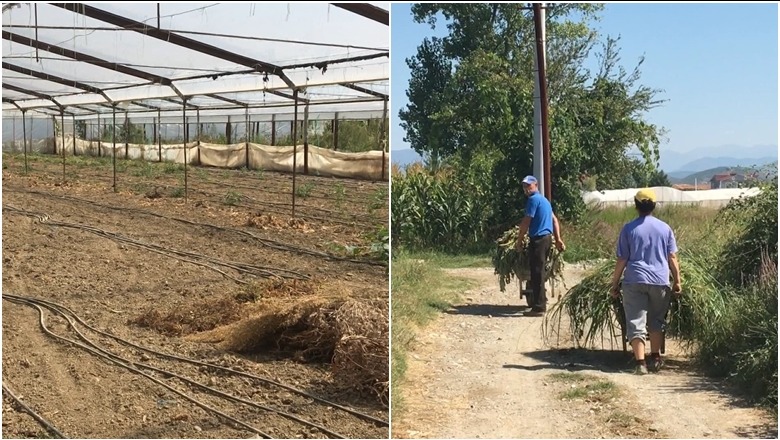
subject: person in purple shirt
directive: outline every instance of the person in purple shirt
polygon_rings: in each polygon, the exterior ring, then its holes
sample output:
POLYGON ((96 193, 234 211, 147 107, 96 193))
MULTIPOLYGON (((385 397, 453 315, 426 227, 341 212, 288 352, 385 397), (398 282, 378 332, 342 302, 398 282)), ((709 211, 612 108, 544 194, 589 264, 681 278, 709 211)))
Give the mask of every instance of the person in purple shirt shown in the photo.
POLYGON ((611 295, 616 299, 620 294, 620 280, 623 275, 622 289, 628 339, 632 347, 636 363, 635 374, 648 374, 648 365, 645 359, 646 330, 649 330, 651 353, 650 370, 657 371, 664 365, 660 355, 664 321, 671 302, 671 294, 679 295, 681 291, 681 282, 675 235, 669 225, 653 216, 656 205, 655 193, 649 189, 642 189, 636 195, 634 201, 639 216, 624 226, 619 235, 617 247, 617 261, 612 280, 611 295), (672 278, 671 289, 669 280, 671 271, 672 278))

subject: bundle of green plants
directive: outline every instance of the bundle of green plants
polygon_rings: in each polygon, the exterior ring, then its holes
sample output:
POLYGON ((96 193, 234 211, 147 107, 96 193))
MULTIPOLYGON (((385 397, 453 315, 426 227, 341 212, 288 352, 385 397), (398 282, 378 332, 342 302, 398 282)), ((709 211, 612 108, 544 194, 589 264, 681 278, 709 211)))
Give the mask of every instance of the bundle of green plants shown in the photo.
MULTIPOLYGON (((567 320, 573 341, 580 346, 594 346, 599 344, 603 347, 606 340, 612 346, 620 336, 620 325, 610 292, 612 278, 616 261, 610 260, 598 266, 578 284, 570 289, 550 310, 543 326, 546 338, 556 334, 560 338, 560 329, 567 320)), ((666 332, 667 336, 681 338, 687 348, 704 333, 711 322, 721 319, 726 312, 726 304, 720 283, 712 275, 712 268, 692 252, 683 250, 679 255, 683 291, 679 298, 674 298, 667 317, 666 332)))
MULTIPOLYGON (((530 262, 528 253, 530 242, 528 235, 524 235, 520 251, 517 250, 518 228, 514 227, 506 231, 496 242, 496 248, 492 260, 496 275, 499 275, 499 284, 501 292, 505 291, 506 287, 515 278, 521 281, 530 280, 530 262)), ((547 280, 554 279, 563 281, 564 262, 561 254, 555 246, 554 238, 546 263, 547 280)))

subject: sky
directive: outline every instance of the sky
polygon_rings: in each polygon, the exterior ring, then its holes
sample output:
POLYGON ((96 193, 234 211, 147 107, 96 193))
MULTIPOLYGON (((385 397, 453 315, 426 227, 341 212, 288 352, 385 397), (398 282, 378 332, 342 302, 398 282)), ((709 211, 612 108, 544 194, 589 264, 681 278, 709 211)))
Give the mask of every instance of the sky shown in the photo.
MULTIPOLYGON (((603 34, 622 37, 619 45, 624 66, 630 70, 644 54, 641 84, 665 91, 659 96, 669 101, 647 113, 647 120, 668 129, 667 139, 661 146, 661 153, 668 152, 684 153, 705 148, 714 155, 739 156, 735 147, 777 145, 778 133, 778 4, 606 4, 596 28, 603 34)), ((405 93, 410 75, 404 59, 414 55, 418 46, 426 36, 446 36, 446 28, 440 25, 434 31, 426 24, 415 24, 411 17, 410 4, 395 4, 391 8, 391 85, 392 121, 391 142, 393 150, 408 149, 409 145, 403 141, 404 131, 399 124, 398 111, 408 103, 405 93)))

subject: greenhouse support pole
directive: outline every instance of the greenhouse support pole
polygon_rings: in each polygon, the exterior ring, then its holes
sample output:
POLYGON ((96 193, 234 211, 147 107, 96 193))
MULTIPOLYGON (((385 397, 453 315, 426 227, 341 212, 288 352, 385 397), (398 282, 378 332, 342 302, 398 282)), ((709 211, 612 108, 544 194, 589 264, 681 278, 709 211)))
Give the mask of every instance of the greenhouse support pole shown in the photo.
POLYGON ((297 128, 298 106, 298 89, 293 90, 294 110, 294 119, 292 123, 293 152, 293 175, 292 198, 292 217, 295 218, 295 202, 296 198, 297 156, 297 128))
POLYGON ((112 156, 113 178, 113 187, 114 193, 118 191, 117 187, 116 170, 116 108, 116 104, 113 104, 112 107, 112 123, 113 121, 112 130, 112 156))
POLYGON ((162 154, 161 139, 162 135, 161 130, 161 112, 159 108, 158 110, 157 125, 157 132, 158 154, 158 161, 162 163, 162 154))
POLYGON ((200 148, 201 144, 201 129, 199 113, 199 108, 197 108, 196 111, 197 136, 197 159, 198 165, 201 165, 201 152, 200 148))
POLYGON ((304 153, 304 174, 307 175, 309 174, 309 151, 308 138, 309 122, 308 118, 309 112, 309 105, 308 100, 304 107, 303 137, 304 153))
POLYGON ((126 161, 129 157, 129 125, 128 112, 129 111, 125 110, 124 135, 125 134, 125 159, 126 161))
POLYGON ((337 111, 334 115, 333 126, 333 139, 334 151, 337 151, 338 147, 338 130, 339 122, 338 113, 337 111))
MULTIPOLYGON (((25 115, 26 111, 22 110, 23 141, 24 157, 24 171, 26 175, 28 172, 27 143, 25 115)), ((32 126, 31 131, 32 133, 32 126)), ((32 117, 31 120, 32 122, 32 117)))
POLYGON ((231 141, 232 134, 231 117, 232 116, 228 115, 227 123, 225 129, 226 142, 229 146, 232 142, 231 141))
POLYGON ((157 133, 158 129, 157 124, 157 118, 153 118, 153 140, 152 138, 153 144, 156 144, 157 142, 157 133))
POLYGON ((63 175, 63 183, 66 178, 66 173, 65 169, 66 165, 65 160, 65 142, 64 119, 64 107, 60 107, 61 117, 61 130, 62 146, 61 151, 62 155, 63 175))
MULTIPOLYGON (((58 153, 56 142, 56 115, 52 115, 51 117, 52 119, 52 123, 50 127, 51 128, 52 128, 52 135, 54 150, 55 157, 58 153)), ((48 129, 49 127, 47 127, 47 139, 49 133, 48 129)))
POLYGON ((250 168, 249 153, 249 144, 250 128, 250 124, 248 110, 248 105, 245 108, 245 135, 246 139, 245 146, 245 166, 247 170, 250 168))
POLYGON ((102 137, 101 128, 102 128, 100 120, 100 113, 98 113, 97 123, 98 127, 98 157, 102 157, 102 137))
POLYGON ((183 114, 184 140, 183 148, 184 154, 184 183, 185 205, 188 201, 188 183, 187 152, 188 134, 186 118, 186 103, 187 101, 185 97, 183 100, 183 108, 182 106, 183 114))
POLYGON ((385 139, 387 128, 386 124, 388 109, 388 98, 385 97, 383 105, 383 117, 381 127, 380 140, 380 144, 382 151, 382 175, 381 180, 385 180, 386 166, 386 152, 385 139))
POLYGON ((271 146, 275 146, 276 144, 276 125, 275 114, 272 115, 271 124, 271 146))
POLYGON ((77 154, 76 147, 76 139, 77 135, 76 130, 76 122, 75 115, 72 115, 73 131, 73 152, 74 158, 77 154))

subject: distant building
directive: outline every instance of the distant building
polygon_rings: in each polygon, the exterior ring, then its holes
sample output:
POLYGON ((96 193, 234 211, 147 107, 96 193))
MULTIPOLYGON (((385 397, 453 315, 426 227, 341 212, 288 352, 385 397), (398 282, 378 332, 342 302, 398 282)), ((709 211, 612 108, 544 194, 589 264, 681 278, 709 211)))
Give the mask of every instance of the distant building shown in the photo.
POLYGON ((734 188, 738 188, 742 187, 745 182, 748 178, 741 174, 734 172, 725 172, 727 173, 716 174, 711 178, 710 183, 710 189, 734 188))
POLYGON ((711 184, 705 183, 701 184, 696 185, 688 184, 676 184, 672 185, 672 188, 682 191, 686 191, 707 190, 712 189, 711 184))

